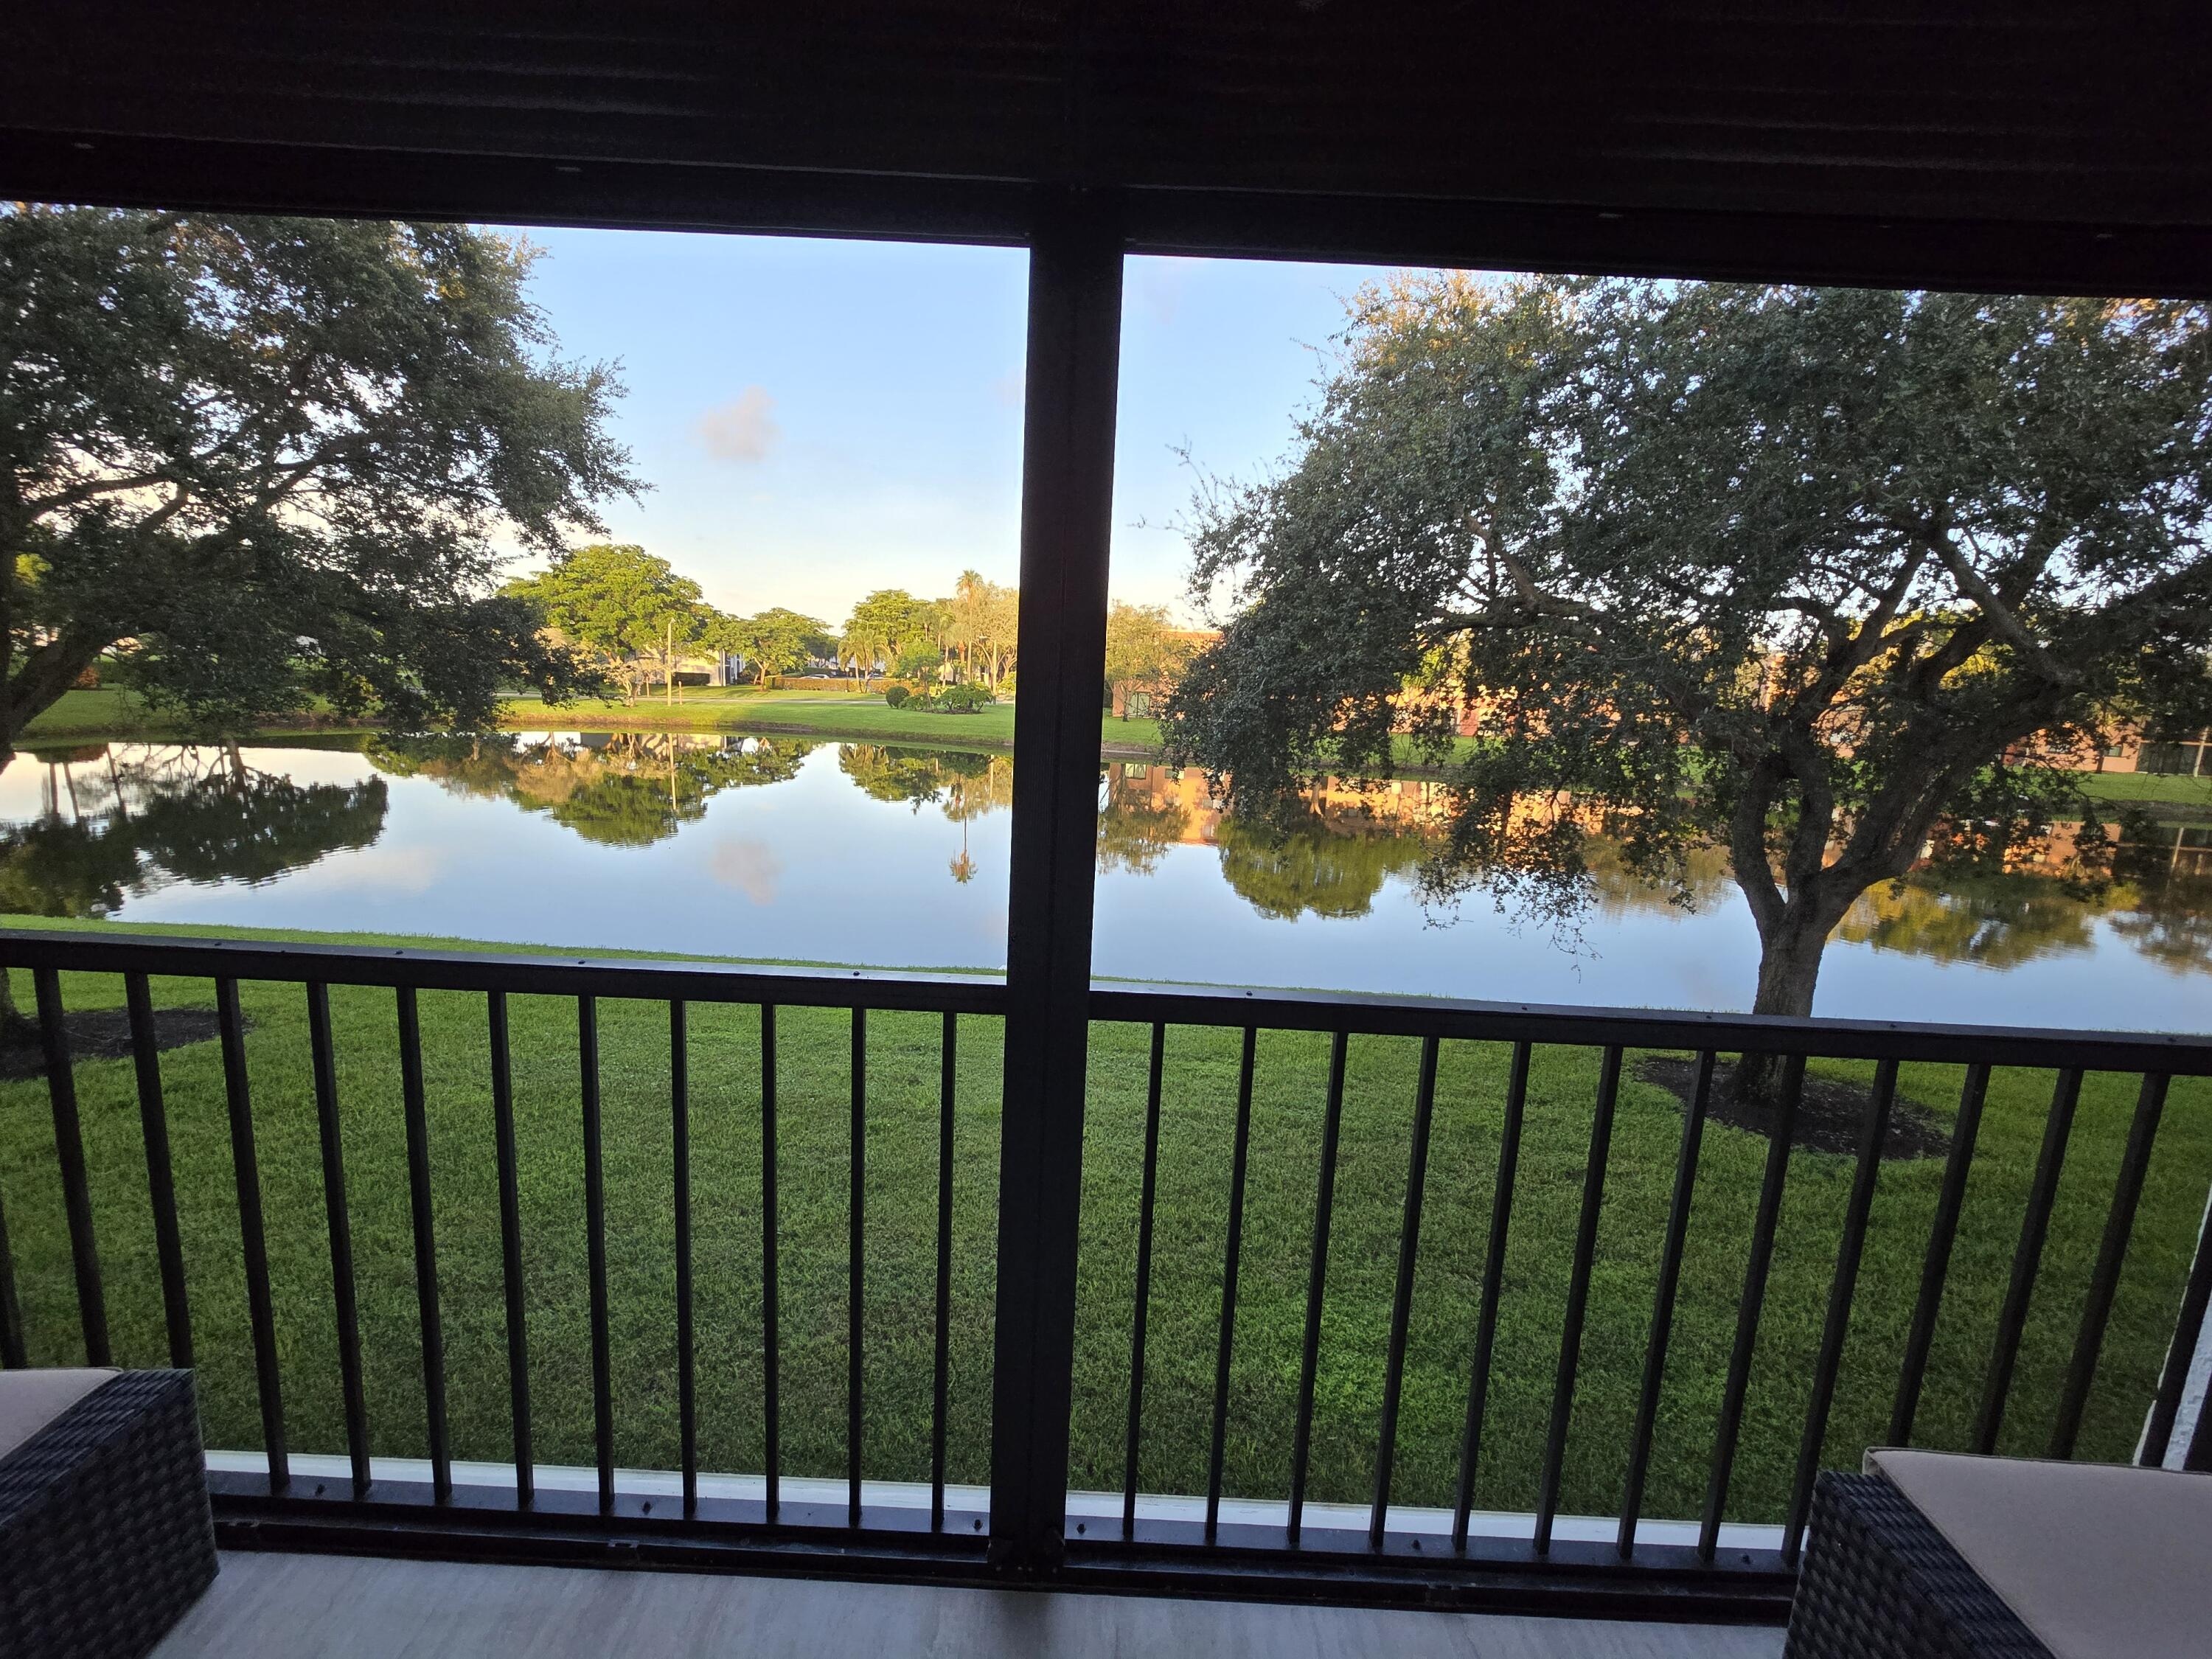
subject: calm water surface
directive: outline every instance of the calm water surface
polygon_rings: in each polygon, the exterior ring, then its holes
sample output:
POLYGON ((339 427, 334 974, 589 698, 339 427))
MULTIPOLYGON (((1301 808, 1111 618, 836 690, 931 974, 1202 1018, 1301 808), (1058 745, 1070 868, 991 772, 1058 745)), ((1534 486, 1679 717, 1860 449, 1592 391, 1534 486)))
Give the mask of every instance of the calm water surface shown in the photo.
MULTIPOLYGON (((705 738, 569 732, 481 745, 447 739, 222 749, 117 744, 22 755, 0 777, 0 912, 294 929, 379 931, 504 941, 894 966, 999 968, 1004 962, 1011 764, 1004 757, 770 738, 705 738)), ((1425 906, 1416 888, 1419 842, 1392 813, 1419 811, 1419 784, 1380 803, 1337 803, 1328 832, 1274 848, 1247 840, 1213 810, 1200 777, 1111 762, 1103 765, 1095 970, 1111 976, 1733 1010, 1747 1004, 1757 951, 1748 913, 1717 866, 1703 874, 1694 909, 1675 908, 1626 882, 1605 882, 1576 942, 1515 923, 1477 896, 1450 915, 1425 906)), ((1882 889, 1848 920, 1827 952, 1817 1006, 1832 1015, 2192 1030, 2212 1029, 2212 924, 2202 830, 2179 829, 2128 882, 2088 899, 2023 878, 1960 892, 1882 889)))

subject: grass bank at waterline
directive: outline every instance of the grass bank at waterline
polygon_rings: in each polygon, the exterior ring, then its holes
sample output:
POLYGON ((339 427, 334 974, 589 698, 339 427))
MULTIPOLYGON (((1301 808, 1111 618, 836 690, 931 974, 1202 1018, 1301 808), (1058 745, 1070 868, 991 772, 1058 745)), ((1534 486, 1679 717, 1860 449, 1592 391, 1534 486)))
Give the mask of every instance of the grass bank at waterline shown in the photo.
MULTIPOLYGON (((874 1014, 868 1024, 865 1389, 866 1473, 876 1479, 926 1479, 929 1452, 939 1074, 937 1018, 874 1014)), ((1168 1037, 1140 1479, 1148 1491, 1204 1489, 1240 1036, 1178 1027, 1168 1037)), ((793 1009, 780 1014, 780 1308, 785 1470, 828 1477, 845 1468, 849 1016, 793 1009)), ((1231 1493, 1278 1498, 1286 1488, 1323 1109, 1326 1038, 1261 1035, 1226 1449, 1231 1493)), ((690 1054, 702 1458, 711 1469, 757 1470, 762 1463, 761 1126, 757 1011, 693 1006, 690 1054)), ((1418 1066, 1413 1041, 1352 1042, 1316 1394, 1312 1494, 1355 1502, 1369 1496, 1418 1066)), ((617 1461, 672 1468, 678 1459, 667 1018, 664 1006, 600 1005, 617 1461)), ((1443 1046, 1413 1304, 1395 1497, 1415 1504, 1450 1502, 1498 1155, 1507 1054, 1486 1044, 1443 1046)), ((1476 1502, 1522 1510, 1534 1504, 1591 1121, 1598 1056, 1540 1048, 1533 1066, 1476 1502)), ((426 992, 421 1004, 449 1404, 456 1456, 509 1455, 506 1347, 484 1002, 480 996, 426 992)), ((535 1435, 541 1460, 588 1464, 592 1446, 576 1011, 570 1000, 513 998, 511 1020, 535 1435)), ((302 990, 249 982, 241 991, 286 1408, 294 1450, 343 1449, 329 1251, 302 990)), ((426 1433, 392 995, 340 988, 331 995, 374 1449, 421 1455, 426 1433)), ((1622 1081, 1565 1473, 1565 1507, 1602 1513, 1618 1506, 1682 1116, 1673 1096, 1641 1079, 1632 1055, 1622 1081)), ((1086 1132, 1072 1479, 1079 1488, 1117 1486, 1122 1461, 1148 1032, 1095 1027, 1086 1132)), ((1706 1132, 1645 1511, 1692 1516, 1701 1500, 1766 1143, 1717 1122, 1706 1132)), ((260 1443, 218 1048, 199 1042, 161 1055, 209 1444, 260 1443)), ((1919 1421, 1921 1443, 1960 1447, 1968 1440, 2051 1094, 2048 1075, 2000 1071, 1993 1076, 1919 1421)), ((2165 1115, 2079 1449, 2088 1458, 2130 1455, 2167 1340, 2212 1170, 2212 1088, 2180 1080, 2165 1115)), ((1784 1508, 1851 1175, 1845 1157, 1794 1154, 1733 1489, 1732 1517, 1775 1520, 1784 1508)), ((1000 1040, 996 1020, 960 1021, 954 1198, 949 1475, 987 1480, 1000 1040)), ((2033 1455, 2045 1447, 2135 1100, 2133 1079, 2087 1079, 2000 1445, 2033 1455)), ((1883 1165, 1826 1451, 1839 1464, 1884 1435, 1942 1164, 1934 1158, 1883 1165)), ((118 1363, 165 1364, 164 1328, 133 1071, 127 1059, 77 1067, 94 1211, 118 1363)), ((77 1314, 46 1087, 39 1079, 0 1084, 0 1184, 33 1363, 78 1358, 77 1314)), ((1960 1081, 1954 1068, 1906 1066, 1901 1089, 1948 1121, 1960 1081)), ((72 1011, 119 1005, 118 978, 64 975, 72 1011)), ((211 1006, 208 984, 156 979, 157 1005, 211 1006)), ((349 935, 356 942, 431 946, 453 942, 349 935)))
MULTIPOLYGON (((968 714, 936 714, 889 708, 880 695, 845 696, 833 692, 693 688, 673 703, 648 697, 635 703, 592 701, 551 707, 534 698, 514 698, 500 705, 499 721, 509 730, 618 730, 763 732, 1012 751, 1015 708, 1011 702, 987 706, 968 714)), ((25 747, 94 741, 187 738, 189 728, 173 715, 150 708, 128 690, 103 688, 71 691, 28 726, 21 741, 25 747)), ((1105 714, 1101 720, 1101 754, 1149 757, 1159 748, 1158 726, 1150 720, 1121 720, 1105 714)), ((313 714, 266 722, 236 738, 293 734, 305 731, 368 732, 370 727, 313 714)))
MULTIPOLYGON (((766 690, 743 687, 687 689, 678 701, 591 702, 550 707, 533 698, 513 698, 500 705, 499 720, 507 730, 627 730, 761 732, 1012 751, 1015 706, 1006 702, 957 715, 890 708, 880 696, 806 690, 766 690)), ((117 688, 72 690, 28 726, 21 741, 25 748, 92 740, 187 738, 190 732, 173 715, 149 709, 132 694, 117 688)), ((2212 816, 2212 778, 2115 773, 2084 775, 2084 793, 2116 811, 2126 806, 2178 810, 2184 817, 2212 816)), ((1157 721, 1101 714, 1100 754, 1111 758, 1151 758, 1162 750, 1157 721)), ((367 732, 369 727, 310 712, 232 735, 237 739, 312 731, 367 732)), ((1398 764, 1418 775, 1433 772, 1433 766, 1401 738, 1398 764)))

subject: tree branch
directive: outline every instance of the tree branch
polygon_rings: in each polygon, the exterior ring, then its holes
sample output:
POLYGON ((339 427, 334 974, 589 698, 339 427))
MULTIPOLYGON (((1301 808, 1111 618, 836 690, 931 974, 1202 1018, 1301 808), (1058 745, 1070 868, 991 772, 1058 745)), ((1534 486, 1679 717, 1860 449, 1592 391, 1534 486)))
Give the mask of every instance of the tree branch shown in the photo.
POLYGON ((2080 676, 2052 660, 2016 615, 1978 574, 1948 536, 1938 534, 1929 539, 1929 549, 1966 598, 1972 599, 1998 635, 2027 658, 2044 678, 2063 685, 2071 685, 2080 676))

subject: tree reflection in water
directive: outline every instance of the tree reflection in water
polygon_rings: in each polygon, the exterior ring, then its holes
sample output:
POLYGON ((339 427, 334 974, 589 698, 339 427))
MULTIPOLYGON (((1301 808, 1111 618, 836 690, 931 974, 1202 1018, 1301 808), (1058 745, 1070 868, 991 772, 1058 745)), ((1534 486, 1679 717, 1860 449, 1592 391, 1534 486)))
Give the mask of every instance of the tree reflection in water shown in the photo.
MULTIPOLYGON (((1992 855, 1986 871, 1918 872, 1863 894, 1838 929, 1837 937, 1872 949, 2001 969, 2057 954, 2094 951, 2100 921, 2142 953, 2179 971, 2212 971, 2212 845, 2203 827, 2144 824, 2145 840, 2121 842, 2106 868, 2080 866, 2074 825, 1992 855)), ((1176 844, 1213 846, 1225 882, 1261 915, 1272 920, 1367 916, 1390 876, 1407 878, 1436 921, 1450 920, 1455 892, 1430 884, 1430 855, 1438 842, 1420 805, 1350 781, 1330 780, 1310 793, 1309 818, 1285 834, 1236 822, 1176 772, 1133 763, 1109 764, 1102 772, 1097 854, 1100 872, 1150 875, 1176 844)), ((1734 890, 1725 854, 1714 847, 1691 853, 1677 887, 1660 890, 1638 877, 1619 843, 1600 837, 1587 843, 1589 914, 1610 922, 1629 915, 1703 909, 1731 902, 1734 890)), ((1581 931, 1571 923, 1553 930, 1563 949, 1583 950, 1581 931)))
POLYGON ((1261 915, 1275 920, 1295 920, 1304 914, 1332 919, 1367 916, 1387 877, 1414 869, 1431 849, 1425 837, 1395 827, 1338 828, 1317 813, 1312 822, 1279 836, 1224 818, 1215 830, 1222 874, 1226 883, 1261 915))
POLYGON ((782 783, 795 776, 814 744, 732 735, 705 738, 676 733, 624 732, 558 738, 501 734, 478 738, 438 735, 373 739, 364 752, 377 769, 396 776, 428 778, 456 795, 507 800, 529 811, 540 811, 595 845, 643 848, 673 836, 684 824, 704 818, 708 800, 724 790, 782 783))
POLYGON ((33 751, 16 763, 45 767, 43 811, 33 820, 0 825, 0 910, 15 914, 87 919, 111 916, 127 902, 177 882, 264 884, 337 852, 369 847, 382 831, 387 807, 387 787, 380 778, 349 784, 297 782, 289 776, 249 765, 236 745, 97 744, 64 750, 33 751))
POLYGON ((969 846, 969 824, 1012 805, 1012 758, 1004 756, 959 750, 925 750, 884 745, 851 744, 840 746, 839 768, 867 796, 881 802, 908 805, 917 815, 924 805, 937 805, 945 817, 962 827, 960 851, 949 862, 949 872, 956 884, 967 885, 980 871, 969 846))
MULTIPOLYGON (((21 753, 14 764, 41 770, 38 814, 0 827, 0 912, 52 917, 102 918, 172 883, 266 883, 335 854, 374 845, 385 826, 388 787, 381 776, 351 783, 301 783, 281 769, 281 752, 229 746, 112 744, 21 753)), ((2175 972, 2212 972, 2212 826, 2142 824, 2094 878, 2070 866, 2070 825, 2033 847, 2013 848, 1980 873, 1921 872, 1869 890, 1844 917, 1837 936, 1874 950, 2001 969, 2056 955, 2093 952, 2103 931, 2175 972)), ((1392 876, 1407 883, 1438 920, 1445 911, 1423 878, 1434 842, 1424 817, 1425 798, 1330 781, 1304 823, 1280 836, 1224 818, 1200 775, 1120 762, 1102 769, 1097 842, 1099 871, 1150 877, 1176 845, 1210 848, 1226 884, 1263 919, 1368 916, 1392 876)), ((507 801, 609 848, 652 846, 702 817, 717 793, 791 781, 818 744, 786 738, 633 732, 573 736, 427 737, 371 740, 364 753, 381 774, 428 780, 457 796, 507 801)), ((969 843, 969 825, 1012 805, 1012 762, 1006 756, 848 743, 838 747, 838 769, 870 799, 935 812, 962 832, 949 875, 963 884, 981 872, 969 843)), ((1662 894, 1638 878, 1608 842, 1591 847, 1591 901, 1601 919, 1732 902, 1727 863, 1717 849, 1691 859, 1680 891, 1662 894)))

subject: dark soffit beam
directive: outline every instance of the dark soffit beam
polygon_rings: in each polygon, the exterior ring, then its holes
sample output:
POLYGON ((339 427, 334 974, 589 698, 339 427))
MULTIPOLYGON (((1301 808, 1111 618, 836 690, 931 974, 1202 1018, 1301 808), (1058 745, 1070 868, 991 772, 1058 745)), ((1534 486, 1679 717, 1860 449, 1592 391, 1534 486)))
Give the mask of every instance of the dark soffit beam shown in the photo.
MULTIPOLYGON (((1120 193, 1127 246, 1134 252, 2016 291, 2212 297, 2212 227, 1759 213, 1137 186, 1120 193)), ((617 161, 585 161, 0 129, 0 198, 243 212, 281 212, 1014 245, 1028 239, 1037 187, 1028 181, 617 161)))
POLYGON ((2212 297, 2212 227, 2054 222, 1646 209, 1388 198, 1174 191, 1133 191, 1127 214, 1132 252, 1699 278, 2007 292, 2212 297))
POLYGON ((1022 182, 680 163, 567 159, 67 132, 0 127, 0 198, 242 213, 277 213, 1002 244, 1027 240, 1033 191, 1022 182))

